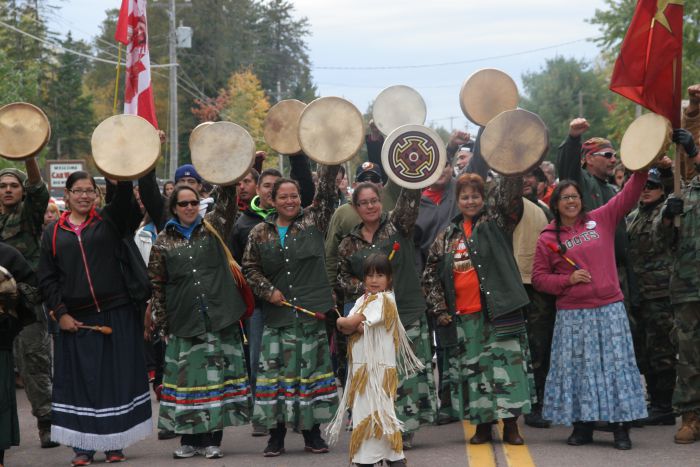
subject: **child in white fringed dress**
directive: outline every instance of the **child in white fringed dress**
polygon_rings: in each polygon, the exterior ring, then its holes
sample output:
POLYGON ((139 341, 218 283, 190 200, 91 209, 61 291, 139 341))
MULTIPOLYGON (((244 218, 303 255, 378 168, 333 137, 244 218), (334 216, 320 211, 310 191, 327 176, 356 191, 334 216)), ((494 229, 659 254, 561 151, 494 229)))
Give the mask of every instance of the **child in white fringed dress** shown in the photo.
POLYGON ((403 453, 401 432, 403 427, 394 410, 394 404, 399 377, 398 373, 410 374, 422 369, 423 365, 413 353, 398 315, 394 294, 391 290, 392 276, 391 263, 385 254, 372 254, 364 262, 364 276, 365 294, 358 299, 346 318, 338 318, 337 326, 340 331, 350 335, 348 342, 348 364, 349 372, 343 397, 335 417, 326 430, 331 443, 337 441, 344 415, 349 408, 352 412, 353 429, 350 444, 350 460, 358 466, 373 465, 384 460, 390 466, 400 466, 406 463, 403 453))

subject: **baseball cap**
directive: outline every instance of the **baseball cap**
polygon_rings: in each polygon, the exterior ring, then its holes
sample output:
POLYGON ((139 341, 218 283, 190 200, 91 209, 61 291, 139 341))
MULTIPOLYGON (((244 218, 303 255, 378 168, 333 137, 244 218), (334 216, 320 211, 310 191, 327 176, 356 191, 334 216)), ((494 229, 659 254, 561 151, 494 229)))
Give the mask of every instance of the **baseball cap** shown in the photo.
POLYGON ((174 180, 176 183, 182 178, 187 177, 191 177, 195 179, 198 183, 202 183, 202 179, 192 164, 186 164, 177 168, 175 173, 174 180))
POLYGON ((370 174, 374 174, 381 179, 383 173, 381 167, 377 164, 370 162, 365 162, 357 167, 356 171, 355 180, 358 182, 366 181, 370 176, 370 174))

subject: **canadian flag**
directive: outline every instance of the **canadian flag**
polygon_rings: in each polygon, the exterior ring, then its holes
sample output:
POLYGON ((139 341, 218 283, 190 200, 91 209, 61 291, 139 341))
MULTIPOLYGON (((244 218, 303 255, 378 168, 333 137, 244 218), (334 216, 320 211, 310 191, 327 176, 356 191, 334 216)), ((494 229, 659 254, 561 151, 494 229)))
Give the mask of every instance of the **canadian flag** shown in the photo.
POLYGON ((115 40, 127 45, 126 60, 126 80, 124 96, 124 113, 138 115, 149 121, 154 127, 158 128, 151 82, 150 63, 150 58, 148 46, 148 34, 146 10, 146 0, 122 0, 120 12, 115 34, 115 40))

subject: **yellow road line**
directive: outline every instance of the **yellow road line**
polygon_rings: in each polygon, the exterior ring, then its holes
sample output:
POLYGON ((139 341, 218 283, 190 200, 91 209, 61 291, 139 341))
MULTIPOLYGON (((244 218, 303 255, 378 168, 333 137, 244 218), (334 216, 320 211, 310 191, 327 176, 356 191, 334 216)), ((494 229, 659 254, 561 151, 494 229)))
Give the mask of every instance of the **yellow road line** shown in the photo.
POLYGON ((479 445, 474 445, 469 443, 470 438, 475 434, 476 427, 467 421, 462 421, 466 446, 466 451, 469 467, 496 467, 495 456, 492 443, 487 443, 479 445))
MULTIPOLYGON (((535 464, 531 456, 529 449, 526 444, 518 446, 508 444, 503 442, 502 445, 507 463, 509 467, 535 467, 535 464)), ((503 439, 503 422, 499 419, 497 432, 501 440, 503 439)))

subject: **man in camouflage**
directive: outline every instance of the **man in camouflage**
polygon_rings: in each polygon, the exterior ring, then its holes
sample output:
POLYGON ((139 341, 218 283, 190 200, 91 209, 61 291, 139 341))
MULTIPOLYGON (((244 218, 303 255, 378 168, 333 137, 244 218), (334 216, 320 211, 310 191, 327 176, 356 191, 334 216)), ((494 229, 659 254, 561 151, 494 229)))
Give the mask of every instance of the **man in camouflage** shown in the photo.
MULTIPOLYGON (((673 246, 673 265, 670 283, 670 294, 671 302, 674 306, 675 319, 673 337, 678 347, 677 380, 673 395, 673 408, 682 415, 682 425, 673 439, 679 444, 689 444, 700 440, 700 277, 698 273, 698 257, 700 249, 700 175, 696 174, 683 189, 680 197, 669 197, 662 213, 663 219, 658 230, 667 244, 673 246), (674 232, 673 221, 674 216, 681 216, 680 228, 674 232)), ((700 83, 689 87, 690 104, 684 112, 682 126, 687 129, 674 130, 673 141, 683 146, 678 156, 683 159, 687 155, 691 164, 695 164, 696 170, 700 165, 700 157, 695 143, 700 135, 700 83)))
MULTIPOLYGON (((638 324, 645 348, 638 360, 640 370, 645 376, 650 405, 648 410, 649 416, 643 421, 649 425, 675 425, 675 420, 671 404, 676 375, 676 350, 669 337, 673 326, 673 309, 669 296, 669 280, 672 260, 670 251, 663 243, 659 242, 654 234, 655 224, 661 220, 661 211, 665 198, 661 171, 652 168, 640 199, 639 207, 628 216, 629 255, 639 288, 640 297, 639 318, 638 324)), ((672 173, 666 176, 672 180, 672 173)), ((670 171, 668 167, 662 170, 670 171)))
MULTIPOLYGON (((32 158, 25 162, 27 174, 11 167, 0 171, 0 193, 3 197, 0 201, 0 235, 3 241, 19 250, 34 270, 37 266, 39 257, 39 244, 42 231, 44 215, 49 199, 48 190, 41 177, 36 159, 32 158)), ((51 395, 52 391, 51 372, 50 342, 48 337, 46 316, 41 307, 36 306, 37 322, 25 327, 15 341, 15 352, 16 364, 24 381, 26 393, 32 407, 32 413, 37 419, 39 434, 42 448, 54 447, 59 445, 50 439, 51 422, 51 395)))

